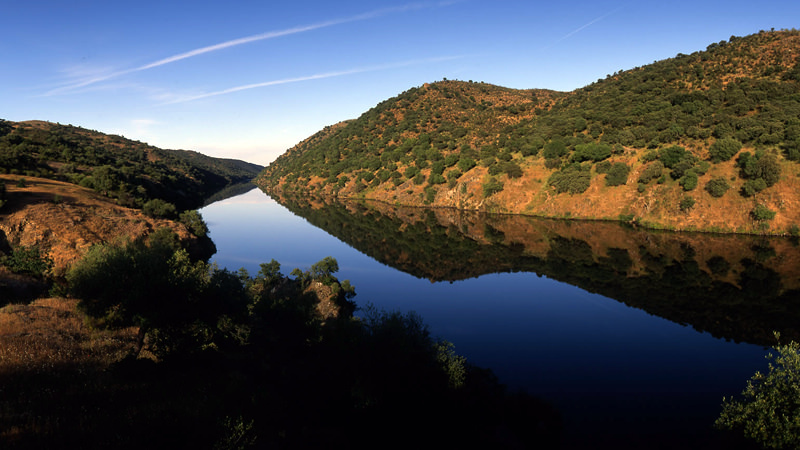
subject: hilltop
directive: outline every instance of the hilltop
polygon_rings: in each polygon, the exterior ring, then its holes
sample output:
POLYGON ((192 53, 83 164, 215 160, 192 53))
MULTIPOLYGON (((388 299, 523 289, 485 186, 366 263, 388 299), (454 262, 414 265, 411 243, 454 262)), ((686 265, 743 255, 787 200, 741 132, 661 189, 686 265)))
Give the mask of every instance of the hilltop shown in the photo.
POLYGON ((630 221, 655 228, 747 233, 798 234, 800 219, 800 31, 786 30, 759 33, 710 44, 705 50, 614 73, 576 91, 516 90, 483 83, 445 80, 413 88, 379 104, 356 119, 329 126, 284 153, 260 174, 256 183, 269 192, 296 192, 315 195, 373 199, 400 205, 442 207, 543 216, 630 221))

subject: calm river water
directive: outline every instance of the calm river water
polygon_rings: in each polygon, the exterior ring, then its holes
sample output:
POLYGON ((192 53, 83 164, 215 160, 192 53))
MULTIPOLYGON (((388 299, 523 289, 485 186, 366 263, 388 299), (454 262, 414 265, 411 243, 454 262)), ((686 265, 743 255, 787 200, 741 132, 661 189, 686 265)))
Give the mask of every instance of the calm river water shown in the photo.
MULTIPOLYGON (((219 252, 211 260, 233 271, 243 267, 256 274, 261 263, 276 259, 286 275, 295 267, 303 269, 329 255, 339 260, 339 279, 349 279, 356 289, 358 305, 370 303, 386 310, 417 311, 429 326, 432 334, 455 343, 456 351, 475 365, 490 368, 511 390, 520 389, 550 401, 562 412, 565 428, 565 447, 590 448, 617 442, 634 449, 639 442, 662 444, 664 448, 702 448, 716 437, 711 425, 719 413, 722 397, 739 394, 754 371, 766 369, 765 345, 733 342, 696 330, 694 325, 677 323, 647 311, 519 267, 498 268, 497 272, 450 281, 434 281, 397 270, 358 250, 292 212, 256 188, 248 193, 212 204, 201 210, 219 252)), ((391 240, 382 243, 391 249, 391 240)))

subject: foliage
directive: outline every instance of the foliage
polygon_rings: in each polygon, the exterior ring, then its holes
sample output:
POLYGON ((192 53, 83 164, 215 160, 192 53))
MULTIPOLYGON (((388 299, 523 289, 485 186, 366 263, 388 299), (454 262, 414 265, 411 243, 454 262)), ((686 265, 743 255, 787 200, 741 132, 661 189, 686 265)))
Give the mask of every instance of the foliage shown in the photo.
POLYGON ((613 186, 626 185, 630 169, 627 164, 621 162, 617 162, 612 164, 608 170, 606 180, 605 179, 606 186, 613 186))
POLYGON ((482 185, 482 189, 484 198, 488 197, 503 190, 504 184, 493 177, 489 177, 482 185))
POLYGON ((695 203, 695 199, 690 196, 686 196, 681 199, 681 200, 679 204, 679 207, 681 211, 685 212, 689 210, 694 207, 695 203))
POLYGON ((595 162, 604 160, 610 157, 612 153, 612 149, 610 145, 606 144, 592 143, 586 144, 578 144, 575 149, 572 155, 572 160, 576 162, 588 161, 590 160, 595 162))
POLYGON ((158 218, 175 218, 177 214, 175 205, 160 199, 152 199, 145 203, 142 208, 142 212, 149 217, 158 218))
POLYGON ((661 176, 664 169, 664 164, 660 161, 655 161, 650 163, 649 163, 641 173, 638 180, 640 184, 641 183, 646 184, 653 180, 658 178, 661 176))
POLYGON ((791 340, 788 344, 775 346, 776 356, 771 353, 766 357, 771 360, 767 374, 757 373, 748 381, 740 399, 724 398, 720 415, 715 423, 716 427, 741 431, 745 436, 768 448, 800 448, 800 344, 791 340))
POLYGON ((709 151, 712 162, 717 163, 730 160, 734 155, 740 151, 742 147, 742 143, 735 139, 731 138, 724 138, 715 141, 709 148, 709 151))
POLYGON ((0 257, 0 265, 6 266, 10 270, 15 273, 27 274, 39 277, 45 276, 53 267, 53 261, 47 254, 42 252, 38 246, 33 245, 31 246, 18 246, 11 251, 10 255, 0 257))
POLYGON ((573 194, 583 193, 589 188, 591 179, 590 167, 575 163, 568 166, 559 171, 552 174, 548 180, 548 185, 553 186, 558 193, 563 193, 567 192, 573 194))
POLYGON ((716 198, 722 197, 729 189, 730 185, 724 177, 718 177, 711 180, 706 183, 705 190, 711 195, 716 198))
POLYGON ((693 190, 697 187, 698 181, 698 177, 693 171, 689 171, 679 180, 679 184, 683 187, 684 191, 689 191, 693 190))
POLYGON ((188 210, 183 212, 179 216, 179 221, 188 227, 191 233, 198 237, 205 237, 209 234, 209 230, 199 211, 195 210, 188 210))
POLYGON ((762 204, 757 204, 751 212, 751 216, 754 220, 759 221, 766 221, 771 220, 776 216, 776 212, 771 210, 762 204))
MULTIPOLYGON (((156 354, 158 362, 128 357, 103 374, 102 399, 113 398, 114 408, 83 408, 78 415, 81 434, 91 430, 93 438, 105 443, 110 435, 129 444, 168 439, 198 447, 233 448, 250 444, 284 448, 366 448, 398 429, 398 422, 407 427, 399 438, 405 448, 422 439, 453 443, 454 433, 460 447, 474 441, 494 448, 492 430, 507 422, 514 435, 525 430, 527 446, 558 430, 550 409, 525 398, 526 414, 516 417, 526 425, 520 428, 503 418, 512 412, 504 390, 487 371, 476 369, 455 353, 452 344, 434 339, 418 313, 384 312, 368 305, 358 319, 352 316, 352 304, 337 317, 321 318, 313 280, 328 283, 338 304, 355 294, 351 286, 332 277, 339 265, 331 256, 322 260, 293 280, 281 274, 278 261, 266 262, 254 278, 243 269, 234 274, 199 261, 182 260, 173 235, 160 231, 157 236, 119 246, 106 245, 94 248, 67 276, 73 293, 81 296, 81 307, 104 326, 138 325, 146 330, 145 347, 156 354), (540 430, 530 435, 531 422, 540 430)), ((80 374, 79 389, 64 389, 74 402, 80 405, 92 375, 80 374)), ((65 418, 66 429, 74 422, 65 418)))

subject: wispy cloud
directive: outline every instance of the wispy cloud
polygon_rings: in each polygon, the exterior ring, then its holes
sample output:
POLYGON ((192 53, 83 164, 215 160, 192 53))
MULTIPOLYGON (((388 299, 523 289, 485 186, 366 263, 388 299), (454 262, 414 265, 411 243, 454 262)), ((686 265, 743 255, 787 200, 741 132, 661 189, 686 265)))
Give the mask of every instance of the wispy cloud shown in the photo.
POLYGON ((615 13, 618 10, 616 9, 596 18, 576 29, 566 34, 558 39, 545 48, 551 47, 569 38, 580 32, 594 24, 602 20, 615 13))
POLYGON ((348 70, 328 72, 299 77, 281 79, 238 86, 222 90, 180 97, 165 102, 162 104, 172 104, 183 103, 211 97, 223 95, 257 88, 322 79, 344 76, 411 66, 416 65, 441 62, 464 58, 466 56, 448 56, 441 57, 407 61, 395 63, 350 69, 348 70))
POLYGON ((199 48, 165 58, 134 68, 94 75, 48 91, 45 96, 63 94, 104 81, 132 73, 148 70, 197 56, 246 44, 311 31, 343 24, 373 19, 389 15, 411 11, 452 5, 460 2, 462 0, 454 0, 435 3, 415 3, 394 7, 380 9, 344 18, 336 19, 274 31, 254 35, 226 41, 220 43, 199 48))

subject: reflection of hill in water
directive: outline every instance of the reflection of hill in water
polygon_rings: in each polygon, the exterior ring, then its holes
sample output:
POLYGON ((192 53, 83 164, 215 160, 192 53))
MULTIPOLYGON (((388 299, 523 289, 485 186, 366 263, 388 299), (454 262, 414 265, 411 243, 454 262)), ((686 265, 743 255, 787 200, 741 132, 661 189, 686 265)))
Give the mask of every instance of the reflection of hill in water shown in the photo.
POLYGON ((728 339, 768 345, 774 344, 773 329, 787 338, 800 339, 797 326, 800 321, 800 249, 789 239, 682 233, 663 233, 639 230, 615 223, 547 220, 522 216, 492 215, 445 209, 397 208, 383 204, 281 198, 277 200, 297 215, 380 262, 407 273, 434 281, 454 281, 497 272, 534 272, 622 302, 650 313, 728 339))

